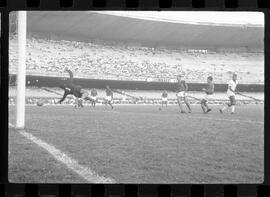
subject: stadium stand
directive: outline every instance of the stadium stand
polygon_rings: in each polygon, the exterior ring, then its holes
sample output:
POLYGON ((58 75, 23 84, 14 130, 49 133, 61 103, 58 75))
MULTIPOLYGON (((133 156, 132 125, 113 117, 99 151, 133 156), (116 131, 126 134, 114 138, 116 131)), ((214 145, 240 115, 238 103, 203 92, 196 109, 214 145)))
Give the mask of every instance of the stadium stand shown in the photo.
MULTIPOLYGON (((160 47, 150 47, 112 42, 99 41, 83 42, 63 40, 55 40, 33 35, 27 39, 27 74, 32 75, 58 76, 62 77, 64 68, 68 67, 72 69, 78 78, 90 78, 107 79, 126 80, 155 81, 174 82, 176 74, 185 73, 186 80, 193 83, 203 83, 208 75, 213 75, 216 83, 226 83, 232 72, 238 72, 241 83, 252 84, 264 84, 264 72, 263 67, 264 57, 262 51, 241 51, 226 49, 211 50, 186 48, 179 49, 175 49, 160 47)), ((15 75, 17 62, 17 40, 16 36, 11 36, 10 41, 10 73, 15 75)))

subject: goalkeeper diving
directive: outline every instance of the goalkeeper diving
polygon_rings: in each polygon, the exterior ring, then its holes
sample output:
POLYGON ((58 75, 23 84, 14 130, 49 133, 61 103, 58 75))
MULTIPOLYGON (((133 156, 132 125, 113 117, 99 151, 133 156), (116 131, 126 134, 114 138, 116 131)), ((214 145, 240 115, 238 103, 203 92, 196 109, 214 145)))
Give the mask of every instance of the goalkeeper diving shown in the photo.
POLYGON ((72 71, 67 68, 65 68, 64 72, 68 72, 69 76, 69 77, 66 81, 66 82, 60 85, 60 88, 64 90, 64 94, 63 97, 57 102, 61 104, 65 99, 68 95, 72 95, 75 96, 77 101, 76 102, 82 107, 83 107, 82 102, 84 100, 94 101, 93 100, 89 95, 88 91, 84 89, 79 85, 75 85, 73 81, 73 75, 72 71), (79 98, 80 99, 82 100, 80 101, 79 98))

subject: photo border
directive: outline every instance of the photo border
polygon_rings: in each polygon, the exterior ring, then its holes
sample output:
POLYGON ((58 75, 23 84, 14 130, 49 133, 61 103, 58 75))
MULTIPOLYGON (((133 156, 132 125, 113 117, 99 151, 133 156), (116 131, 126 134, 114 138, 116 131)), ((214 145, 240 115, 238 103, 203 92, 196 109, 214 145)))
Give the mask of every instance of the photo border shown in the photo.
POLYGON ((270 152, 269 125, 270 119, 269 115, 270 111, 269 104, 270 62, 270 33, 270 11, 266 3, 262 0, 168 0, 72 0, 3 0, 0 4, 1 20, 1 44, 0 48, 1 54, 1 98, 0 102, 1 120, 0 145, 0 196, 11 195, 15 195, 36 196, 40 195, 75 196, 77 195, 90 196, 200 196, 236 196, 237 194, 241 196, 264 196, 268 190, 270 193, 270 152), (9 62, 8 58, 9 26, 9 12, 19 10, 53 10, 70 11, 75 10, 79 11, 94 10, 145 10, 204 11, 259 11, 264 13, 265 17, 264 49, 265 57, 265 89, 264 144, 264 182, 261 184, 198 184, 194 185, 188 184, 134 184, 130 185, 122 184, 114 184, 110 185, 98 184, 16 184, 8 182, 8 76, 8 68, 9 62))

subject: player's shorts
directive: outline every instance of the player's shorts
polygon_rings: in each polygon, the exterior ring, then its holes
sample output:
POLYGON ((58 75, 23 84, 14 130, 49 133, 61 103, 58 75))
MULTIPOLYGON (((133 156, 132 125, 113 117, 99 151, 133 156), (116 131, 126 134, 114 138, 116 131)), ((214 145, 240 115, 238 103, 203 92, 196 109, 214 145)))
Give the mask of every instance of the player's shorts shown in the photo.
POLYGON ((205 97, 204 95, 203 100, 208 101, 213 99, 213 94, 205 94, 205 97))
POLYGON ((90 98, 96 101, 97 100, 96 96, 91 96, 90 98))
POLYGON ((228 89, 227 94, 228 97, 233 96, 235 97, 235 93, 229 90, 228 89))
POLYGON ((105 99, 107 101, 112 101, 112 96, 106 96, 105 99))
POLYGON ((167 102, 168 100, 168 98, 166 97, 162 97, 162 102, 167 102))
POLYGON ((179 92, 177 93, 177 97, 185 98, 187 95, 188 94, 184 91, 179 92))
POLYGON ((229 96, 230 101, 230 105, 236 105, 236 101, 235 96, 229 96))

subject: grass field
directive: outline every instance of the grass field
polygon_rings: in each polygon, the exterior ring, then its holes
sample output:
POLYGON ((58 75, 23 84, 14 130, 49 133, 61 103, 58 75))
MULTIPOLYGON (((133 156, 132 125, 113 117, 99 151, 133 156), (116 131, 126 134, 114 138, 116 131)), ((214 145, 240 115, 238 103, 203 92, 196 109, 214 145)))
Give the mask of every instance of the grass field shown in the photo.
MULTIPOLYGON (((180 114, 177 106, 175 105, 159 111, 158 106, 150 105, 116 105, 114 110, 107 109, 103 106, 98 106, 94 109, 90 107, 86 107, 77 111, 71 106, 45 106, 41 107, 31 106, 26 106, 26 128, 24 133, 31 134, 35 140, 41 140, 39 145, 18 131, 13 128, 9 128, 9 181, 14 182, 42 182, 53 183, 60 182, 83 183, 90 181, 78 173, 77 169, 87 169, 102 177, 110 178, 114 182, 123 183, 263 183, 264 153, 264 105, 242 105, 236 107, 236 114, 232 115, 228 112, 219 115, 218 106, 213 106, 213 111, 208 114, 202 114, 200 105, 193 105, 193 114, 180 114), (42 147, 42 143, 48 144, 75 161, 76 169, 73 169, 67 163, 57 160, 46 148, 42 147)), ((15 107, 10 105, 9 120, 11 124, 15 124, 15 107)), ((90 182, 99 182, 94 177, 90 182)))

